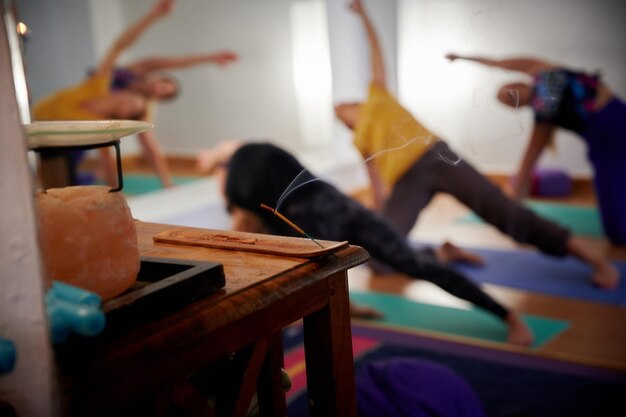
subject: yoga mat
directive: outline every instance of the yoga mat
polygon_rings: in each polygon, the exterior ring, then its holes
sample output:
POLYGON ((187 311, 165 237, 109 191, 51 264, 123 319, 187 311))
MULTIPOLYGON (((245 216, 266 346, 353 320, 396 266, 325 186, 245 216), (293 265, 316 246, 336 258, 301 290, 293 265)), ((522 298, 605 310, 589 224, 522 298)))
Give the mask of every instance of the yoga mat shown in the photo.
MULTIPOLYGON (((468 310, 438 306, 412 301, 400 296, 380 293, 350 291, 350 300, 358 304, 362 304, 374 308, 384 314, 385 318, 373 322, 410 329, 417 329, 468 337, 495 342, 506 343, 507 327, 500 319, 490 313, 476 308, 468 310)), ((569 327, 568 321, 550 319, 542 317, 525 315, 523 319, 533 332, 534 338, 533 348, 538 348, 558 335, 569 327)))
MULTIPOLYGON (((163 188, 158 177, 153 175, 133 174, 124 174, 123 179, 123 193, 128 196, 144 194, 164 189, 163 188)), ((187 177, 183 176, 173 177, 173 184, 178 185, 188 183, 199 179, 201 178, 191 176, 187 177)))
POLYGON ((502 250, 463 248, 478 254, 484 258, 486 266, 480 267, 457 263, 454 268, 478 282, 496 284, 551 295, 611 304, 626 305, 626 262, 613 261, 620 272, 621 280, 619 287, 611 291, 598 288, 591 283, 592 271, 589 266, 572 257, 558 258, 545 255, 539 252, 524 250, 502 250))
MULTIPOLYGON (((476 393, 489 417, 557 417, 600 416, 625 415, 626 403, 622 400, 626 387, 626 373, 514 352, 464 344, 366 324, 352 324, 353 351, 358 352, 358 346, 368 346, 355 355, 356 385, 360 384, 359 371, 369 364, 394 358, 425 360, 444 366, 466 381, 476 393)), ((283 332, 286 368, 293 381, 304 381, 305 375, 301 326, 292 326, 283 332)), ((299 417, 308 415, 305 382, 298 382, 287 395, 289 417, 299 417)))
MULTIPOLYGON (((569 229, 575 234, 596 237, 601 237, 605 236, 598 210, 594 207, 579 206, 566 204, 552 203, 533 201, 529 201, 524 204, 537 214, 569 229)), ((474 213, 470 213, 457 219, 456 222, 467 223, 483 223, 484 221, 474 213)))

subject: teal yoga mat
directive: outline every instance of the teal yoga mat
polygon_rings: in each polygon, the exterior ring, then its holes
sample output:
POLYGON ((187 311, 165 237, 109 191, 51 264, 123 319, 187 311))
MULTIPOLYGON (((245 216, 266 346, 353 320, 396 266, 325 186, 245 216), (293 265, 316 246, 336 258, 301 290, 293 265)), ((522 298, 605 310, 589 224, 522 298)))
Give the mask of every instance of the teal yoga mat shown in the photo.
MULTIPOLYGON (((384 314, 384 319, 374 321, 383 324, 411 329, 418 329, 469 337, 496 342, 506 343, 507 330, 505 324, 490 313, 477 309, 466 310, 433 305, 411 301, 403 297, 389 294, 351 291, 350 296, 351 301, 374 308, 384 314)), ((569 327, 569 322, 536 316, 523 315, 523 319, 532 330, 535 340, 532 347, 537 348, 551 340, 569 327)))
MULTIPOLYGON (((123 193, 130 196, 148 193, 163 189, 160 181, 158 177, 153 175, 133 174, 124 174, 123 179, 124 184, 123 189, 123 193)), ((183 176, 178 176, 173 178, 173 184, 178 185, 185 184, 199 179, 200 178, 191 176, 187 177, 183 176)))
MULTIPOLYGON (((565 227, 571 230, 576 234, 597 237, 603 237, 604 233, 600 217, 597 208, 584 206, 555 203, 549 202, 529 201, 524 204, 539 215, 565 227)), ((484 221, 474 213, 469 214, 461 217, 456 221, 464 223, 480 223, 484 221)))

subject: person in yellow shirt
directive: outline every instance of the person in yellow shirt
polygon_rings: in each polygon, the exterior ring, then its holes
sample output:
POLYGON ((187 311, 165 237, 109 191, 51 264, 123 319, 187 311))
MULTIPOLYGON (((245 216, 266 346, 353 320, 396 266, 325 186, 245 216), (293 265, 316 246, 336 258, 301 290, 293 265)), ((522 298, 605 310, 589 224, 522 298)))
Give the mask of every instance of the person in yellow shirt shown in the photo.
POLYGON ((33 108, 34 119, 39 120, 93 120, 116 119, 135 119, 143 117, 146 109, 146 102, 141 94, 130 91, 124 91, 110 92, 109 84, 111 79, 110 72, 105 65, 101 65, 98 72, 77 85, 60 90, 38 101, 33 108))
MULTIPOLYGON (((33 109, 33 119, 37 121, 54 120, 75 120, 142 119, 146 109, 146 101, 140 93, 128 91, 111 92, 109 88, 110 78, 107 62, 103 61, 103 65, 99 66, 99 71, 79 84, 56 92, 36 103, 33 109)), ((110 185, 117 184, 115 164, 108 148, 99 149, 104 180, 110 185)), ((82 151, 66 152, 65 157, 72 185, 79 183, 77 171, 77 167, 82 151)))
MULTIPOLYGON (((112 91, 110 86, 114 75, 115 64, 122 52, 135 42, 144 31, 157 20, 170 13, 173 5, 173 0, 159 0, 147 14, 120 35, 88 78, 76 85, 62 89, 38 101, 33 107, 33 120, 92 120, 123 119, 142 120, 146 117, 147 109, 147 102, 145 97, 142 93, 132 90, 118 90, 112 91)), ((108 148, 100 149, 105 181, 109 184, 115 184, 116 180, 115 165, 108 148)), ((165 161, 155 143, 150 147, 151 159, 165 161)), ((75 175, 76 167, 75 158, 69 157, 71 175, 75 175)))
MULTIPOLYGON (((207 53, 205 52, 180 55, 160 55, 144 57, 115 68, 110 86, 113 91, 125 90, 140 93, 148 100, 148 110, 142 120, 153 123, 157 102, 172 100, 179 95, 180 89, 178 81, 166 71, 186 69, 202 65, 216 65, 220 67, 225 67, 238 60, 238 55, 231 51, 226 50, 207 53)), ((154 129, 138 133, 138 139, 145 158, 154 169, 164 187, 173 186, 172 176, 166 158, 162 156, 154 129)), ((160 1, 169 7, 173 8, 173 0, 160 1)))
POLYGON ((605 255, 590 247, 580 238, 572 235, 570 231, 537 215, 508 197, 472 166, 449 148, 445 141, 433 134, 417 120, 387 91, 384 63, 376 32, 360 0, 353 0, 350 7, 360 18, 364 26, 370 48, 372 77, 367 100, 363 103, 343 103, 335 106, 336 116, 350 129, 354 131, 354 144, 366 162, 371 181, 375 206, 406 236, 414 226, 421 211, 436 193, 441 192, 452 195, 489 223, 519 242, 534 245, 547 254, 561 257, 571 254, 589 264, 593 270, 592 282, 602 288, 613 289, 619 285, 619 273, 605 255))

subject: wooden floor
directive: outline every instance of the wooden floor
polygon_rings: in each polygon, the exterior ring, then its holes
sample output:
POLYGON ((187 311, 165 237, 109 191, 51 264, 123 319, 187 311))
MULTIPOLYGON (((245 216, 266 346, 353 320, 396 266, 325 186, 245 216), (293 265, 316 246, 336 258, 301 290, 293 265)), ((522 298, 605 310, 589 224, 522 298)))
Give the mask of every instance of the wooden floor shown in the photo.
MULTIPOLYGON (((570 328, 537 350, 528 350, 500 344, 491 344, 494 348, 517 351, 584 364, 626 371, 626 308, 532 293, 493 285, 486 285, 485 289, 504 304, 522 313, 566 320, 570 322, 570 328)), ((420 216, 418 223, 411 233, 411 237, 435 243, 440 243, 448 240, 456 244, 474 247, 505 248, 519 247, 515 242, 489 225, 465 225, 453 220, 470 211, 448 195, 438 195, 420 216)), ((412 299, 456 306, 460 302, 428 283, 412 280, 400 275, 374 276, 367 267, 360 267, 350 272, 350 287, 356 289, 369 289, 403 295, 412 299)), ((557 201, 570 204, 595 205, 595 198, 591 184, 587 181, 575 181, 572 195, 557 201)), ((617 260, 626 260, 626 248, 612 246, 602 239, 588 238, 587 242, 617 260)), ((175 175, 189 175, 194 173, 194 168, 190 161, 174 160, 172 166, 175 175)), ((134 161, 126 161, 125 172, 141 171, 146 169, 134 161)), ((355 194, 356 198, 367 205, 369 200, 368 190, 355 194)), ((503 184, 503 177, 492 177, 495 184, 503 184)), ((485 343, 463 340, 468 343, 485 343)))

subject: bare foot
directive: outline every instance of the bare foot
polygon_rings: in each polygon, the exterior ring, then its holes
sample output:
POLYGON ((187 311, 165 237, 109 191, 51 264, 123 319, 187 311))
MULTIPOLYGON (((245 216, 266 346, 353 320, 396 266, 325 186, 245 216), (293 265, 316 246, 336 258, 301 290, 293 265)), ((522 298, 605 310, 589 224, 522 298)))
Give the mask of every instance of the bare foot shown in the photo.
POLYGON ((607 262, 600 265, 595 268, 592 280, 593 283, 600 288, 608 290, 614 290, 619 286, 620 280, 619 272, 615 266, 608 262, 607 262))
POLYGON ((211 149, 206 149, 200 151, 197 156, 196 161, 196 165, 197 169, 200 173, 207 174, 212 174, 215 167, 219 161, 217 153, 211 149))
POLYGON ((483 258, 476 254, 465 250, 449 242, 446 242, 435 250, 436 256, 442 263, 446 264, 452 262, 462 262, 477 266, 484 266, 484 262, 483 258))
POLYGON ((350 316, 354 318, 367 319, 381 319, 385 316, 380 312, 372 308, 365 306, 358 305, 351 302, 350 305, 350 316))
POLYGON ((534 338, 530 329, 522 319, 516 314, 511 312, 507 315, 506 321, 509 326, 507 341, 512 344, 528 347, 532 345, 534 338))
POLYGON ((580 238, 572 235, 567 242, 567 247, 570 253, 583 261, 588 263, 593 269, 593 273, 592 280, 593 284, 603 289, 612 290, 618 287, 620 278, 618 271, 605 254, 597 248, 580 238))

